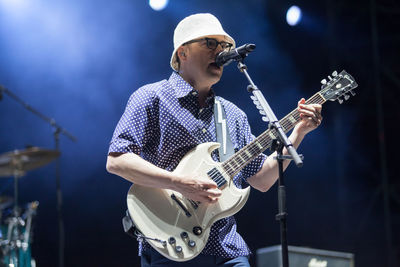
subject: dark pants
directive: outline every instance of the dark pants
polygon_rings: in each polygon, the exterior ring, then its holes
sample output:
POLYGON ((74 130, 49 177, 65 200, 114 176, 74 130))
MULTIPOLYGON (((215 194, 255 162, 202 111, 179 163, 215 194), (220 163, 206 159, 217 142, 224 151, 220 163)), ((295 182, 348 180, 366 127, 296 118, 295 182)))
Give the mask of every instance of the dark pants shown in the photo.
POLYGON ((218 256, 205 255, 201 254, 191 260, 183 262, 176 262, 168 259, 163 256, 154 249, 150 248, 142 252, 141 261, 141 266, 144 267, 206 267, 213 267, 211 266, 220 267, 250 267, 250 265, 247 257, 244 256, 231 259, 229 259, 218 256))

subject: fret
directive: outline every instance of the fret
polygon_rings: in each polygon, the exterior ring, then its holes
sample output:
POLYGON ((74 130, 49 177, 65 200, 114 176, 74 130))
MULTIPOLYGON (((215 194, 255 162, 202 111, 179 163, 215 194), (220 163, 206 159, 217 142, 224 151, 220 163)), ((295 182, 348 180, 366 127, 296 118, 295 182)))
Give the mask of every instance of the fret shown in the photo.
MULTIPOLYGON (((244 147, 221 165, 225 172, 232 178, 244 167, 265 150, 271 146, 272 140, 276 138, 275 130, 268 129, 246 146, 244 147)), ((300 118, 299 112, 295 109, 287 115, 282 119, 279 122, 283 129, 285 133, 291 130, 296 125, 300 118)), ((306 104, 322 104, 326 101, 321 94, 317 93, 306 101, 306 104)))
POLYGON ((288 118, 288 119, 290 122, 290 123, 294 124, 298 121, 292 116, 294 115, 290 115, 288 118))
POLYGON ((231 161, 226 161, 227 168, 231 169, 232 171, 234 168, 234 166, 233 166, 231 161))
POLYGON ((245 162, 243 161, 242 160, 239 156, 238 154, 234 159, 235 161, 238 165, 239 166, 243 164, 245 162))
POLYGON ((236 169, 239 167, 235 164, 237 163, 233 160, 233 158, 229 160, 229 164, 234 168, 232 169, 236 169))
POLYGON ((242 152, 239 154, 239 156, 245 163, 249 158, 246 152, 249 152, 247 150, 242 152))
POLYGON ((270 138, 274 139, 275 137, 275 135, 271 132, 273 131, 269 131, 268 134, 270 137, 270 138))

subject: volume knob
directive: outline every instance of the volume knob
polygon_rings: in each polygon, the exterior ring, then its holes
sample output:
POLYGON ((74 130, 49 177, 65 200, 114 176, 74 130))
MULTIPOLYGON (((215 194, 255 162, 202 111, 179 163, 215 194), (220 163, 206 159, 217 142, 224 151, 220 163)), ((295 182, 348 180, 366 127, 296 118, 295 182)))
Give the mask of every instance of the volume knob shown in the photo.
POLYGON ((192 248, 196 246, 196 242, 193 240, 189 240, 188 242, 188 246, 192 248))
POLYGON ((168 240, 168 243, 172 245, 173 245, 177 242, 176 241, 174 237, 170 237, 168 240))
POLYGON ((175 250, 177 253, 181 253, 182 251, 182 247, 181 246, 177 246, 176 245, 175 250))
POLYGON ((180 234, 182 239, 184 239, 188 238, 188 233, 187 232, 183 232, 180 234))

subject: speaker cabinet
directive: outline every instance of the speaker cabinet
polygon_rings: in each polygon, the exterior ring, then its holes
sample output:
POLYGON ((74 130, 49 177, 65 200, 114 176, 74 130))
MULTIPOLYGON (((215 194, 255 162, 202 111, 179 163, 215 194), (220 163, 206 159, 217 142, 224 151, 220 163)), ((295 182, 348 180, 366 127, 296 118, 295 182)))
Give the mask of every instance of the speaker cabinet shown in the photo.
MULTIPOLYGON (((289 266, 292 267, 354 267, 354 254, 341 252, 323 250, 303 247, 288 246, 289 256, 289 266)), ((257 249, 257 255, 256 259, 257 263, 257 267, 282 267, 282 262, 281 245, 268 247, 257 249)))

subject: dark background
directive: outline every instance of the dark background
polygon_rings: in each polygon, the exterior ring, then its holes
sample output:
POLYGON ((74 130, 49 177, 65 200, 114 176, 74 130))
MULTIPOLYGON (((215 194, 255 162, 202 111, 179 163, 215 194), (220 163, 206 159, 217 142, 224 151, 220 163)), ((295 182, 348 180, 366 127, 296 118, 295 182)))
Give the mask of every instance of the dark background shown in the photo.
MULTIPOLYGON (((291 111, 301 97, 307 98, 320 90, 320 81, 334 70, 347 70, 358 82, 357 95, 341 105, 330 102, 323 107, 324 121, 320 128, 308 135, 298 150, 305 155, 304 167, 300 169, 291 164, 286 173, 288 217, 288 238, 291 245, 354 253, 356 266, 399 266, 400 262, 400 214, 399 181, 397 173, 398 155, 397 131, 400 79, 399 50, 400 2, 396 1, 327 0, 321 1, 302 0, 292 1, 270 0, 195 1, 171 0, 167 8, 159 12, 152 10, 146 1, 120 0, 109 1, 93 0, 48 1, 0 0, 0 83, 40 112, 53 119, 79 139, 74 143, 64 135, 60 136, 61 187, 63 191, 63 214, 65 226, 65 266, 138 266, 137 243, 122 232, 121 219, 126 209, 126 194, 130 184, 121 178, 108 174, 105 167, 109 140, 131 93, 144 84, 168 78, 171 72, 169 61, 173 48, 172 37, 175 26, 185 16, 200 12, 210 12, 216 15, 238 44, 253 42, 258 47, 246 60, 251 77, 261 89, 279 118, 291 111), (303 9, 303 20, 295 27, 287 26, 285 19, 286 11, 294 3, 303 9)), ((29 172, 20 181, 20 203, 25 204, 36 199, 40 204, 35 223, 32 253, 39 266, 58 266, 58 224, 57 220, 55 164, 51 164, 29 172)), ((8 95, 4 93, 0 106, 0 154, 30 145, 54 149, 53 128, 28 111, 8 95)), ((253 190, 248 203, 236 216, 239 230, 254 253, 259 248, 279 244, 279 225, 274 218, 277 211, 276 185, 265 194, 253 190)), ((230 64, 215 89, 218 94, 235 103, 247 113, 255 136, 267 128, 247 95, 245 78, 238 71, 235 65, 230 64)), ((2 177, 0 181, 0 196, 12 196, 13 177, 2 177)))

